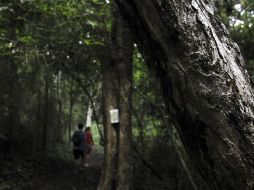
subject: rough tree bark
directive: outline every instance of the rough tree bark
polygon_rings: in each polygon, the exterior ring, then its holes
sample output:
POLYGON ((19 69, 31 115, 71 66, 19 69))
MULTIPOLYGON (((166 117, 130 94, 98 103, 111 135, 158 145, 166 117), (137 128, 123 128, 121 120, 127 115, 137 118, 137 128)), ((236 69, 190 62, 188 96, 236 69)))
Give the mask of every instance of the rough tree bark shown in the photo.
POLYGON ((228 189, 232 190, 241 189, 250 190, 254 188, 254 128, 253 124, 254 118, 254 108, 253 89, 238 47, 231 39, 228 32, 218 17, 213 2, 206 0, 181 0, 177 1, 161 0, 116 0, 121 13, 124 18, 128 23, 145 58, 150 69, 156 71, 161 82, 161 86, 168 110, 173 119, 174 124, 178 129, 184 144, 192 160, 212 189, 228 189))
POLYGON ((114 12, 114 17, 112 31, 111 58, 103 61, 102 63, 103 83, 103 119, 105 138, 105 151, 103 169, 98 190, 131 190, 131 160, 130 156, 131 146, 131 99, 132 77, 132 66, 133 42, 127 26, 125 26, 117 12, 114 12), (112 109, 119 109, 120 125, 112 126, 110 122, 110 117, 109 110, 112 109))
POLYGON ((118 72, 119 84, 119 92, 120 90, 119 99, 120 122, 119 139, 118 159, 117 184, 117 190, 131 190, 132 184, 131 179, 132 175, 131 162, 131 147, 132 143, 131 139, 132 135, 131 124, 131 106, 132 84, 132 70, 133 46, 134 44, 128 28, 127 26, 120 17, 117 11, 116 16, 117 20, 116 21, 116 33, 118 37, 114 40, 116 45, 114 51, 116 52, 116 56, 119 66, 118 72))

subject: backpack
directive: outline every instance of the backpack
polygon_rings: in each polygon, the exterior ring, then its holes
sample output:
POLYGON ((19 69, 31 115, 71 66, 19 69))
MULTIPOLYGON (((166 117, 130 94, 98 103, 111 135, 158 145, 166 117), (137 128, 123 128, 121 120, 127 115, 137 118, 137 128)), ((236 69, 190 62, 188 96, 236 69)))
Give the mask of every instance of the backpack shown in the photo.
POLYGON ((79 131, 77 131, 73 134, 72 141, 74 146, 80 146, 82 141, 79 131))

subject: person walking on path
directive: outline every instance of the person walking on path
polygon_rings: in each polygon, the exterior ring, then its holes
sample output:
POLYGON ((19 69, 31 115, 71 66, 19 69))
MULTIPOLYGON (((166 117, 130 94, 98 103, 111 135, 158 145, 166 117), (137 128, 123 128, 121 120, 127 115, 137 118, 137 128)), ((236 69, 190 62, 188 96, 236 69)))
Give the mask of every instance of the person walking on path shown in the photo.
POLYGON ((88 126, 85 130, 85 137, 86 147, 84 155, 85 158, 84 159, 85 165, 83 166, 87 167, 89 166, 88 162, 89 156, 92 150, 92 148, 94 144, 93 138, 92 135, 91 128, 89 127, 88 126))
POLYGON ((84 154, 86 146, 85 136, 83 130, 83 124, 81 123, 79 123, 77 127, 78 127, 78 130, 75 131, 72 137, 73 147, 73 152, 74 160, 76 161, 76 165, 74 173, 77 173, 78 169, 82 169, 83 166, 85 162, 84 161, 84 154))

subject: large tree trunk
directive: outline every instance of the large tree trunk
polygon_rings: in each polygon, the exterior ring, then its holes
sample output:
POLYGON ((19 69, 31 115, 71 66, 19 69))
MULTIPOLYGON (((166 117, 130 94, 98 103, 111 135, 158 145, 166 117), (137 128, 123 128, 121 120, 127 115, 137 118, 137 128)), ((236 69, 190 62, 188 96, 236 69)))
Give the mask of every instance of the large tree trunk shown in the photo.
POLYGON ((131 36, 127 33, 128 28, 123 23, 120 17, 117 13, 114 13, 114 18, 112 30, 112 41, 111 58, 110 60, 106 60, 102 63, 103 81, 103 120, 105 136, 105 155, 103 169, 98 190, 130 190, 131 182, 131 161, 130 157, 131 145, 131 99, 132 77, 132 65, 133 43, 131 36), (109 110, 112 109, 119 109, 120 115, 120 125, 111 125, 109 110))
POLYGON ((158 73, 168 110, 173 119, 174 124, 178 129, 184 144, 192 160, 212 189, 254 189, 254 183, 254 128, 253 124, 254 118, 254 107, 253 90, 238 47, 230 38, 228 32, 217 16, 213 3, 206 0, 181 0, 177 1, 155 0, 116 0, 122 15, 129 24, 150 69, 158 73))
POLYGON ((118 162, 117 181, 117 190, 131 190, 132 185, 131 178, 132 174, 131 165, 131 145, 132 141, 131 135, 132 137, 131 118, 131 109, 132 75, 132 68, 133 46, 133 42, 132 38, 129 33, 129 30, 118 14, 117 15, 117 37, 115 43, 116 45, 114 51, 118 54, 115 61, 119 62, 119 67, 118 72, 120 97, 119 98, 120 123, 119 138, 118 162))
POLYGON ((104 133, 105 138, 104 151, 104 160, 102 172, 99 185, 97 190, 108 190, 113 189, 113 185, 112 182, 114 178, 115 174, 114 168, 114 164, 116 161, 114 157, 115 157, 117 150, 116 133, 111 125, 110 120, 109 109, 116 108, 117 108, 117 88, 118 90, 117 84, 118 86, 116 79, 116 67, 113 66, 111 60, 110 62, 110 59, 103 62, 102 63, 102 72, 103 77, 102 96, 102 105, 104 133))

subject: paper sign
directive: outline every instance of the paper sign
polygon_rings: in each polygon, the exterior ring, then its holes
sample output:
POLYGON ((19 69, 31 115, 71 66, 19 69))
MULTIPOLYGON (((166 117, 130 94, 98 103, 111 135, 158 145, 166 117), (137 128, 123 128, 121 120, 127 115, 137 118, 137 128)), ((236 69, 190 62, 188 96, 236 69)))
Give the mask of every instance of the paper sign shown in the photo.
POLYGON ((110 119, 112 124, 115 123, 119 123, 119 113, 118 109, 114 109, 110 110, 110 119))
POLYGON ((92 111, 91 107, 89 107, 88 110, 86 123, 86 127, 90 127, 91 125, 91 121, 93 109, 92 111))

